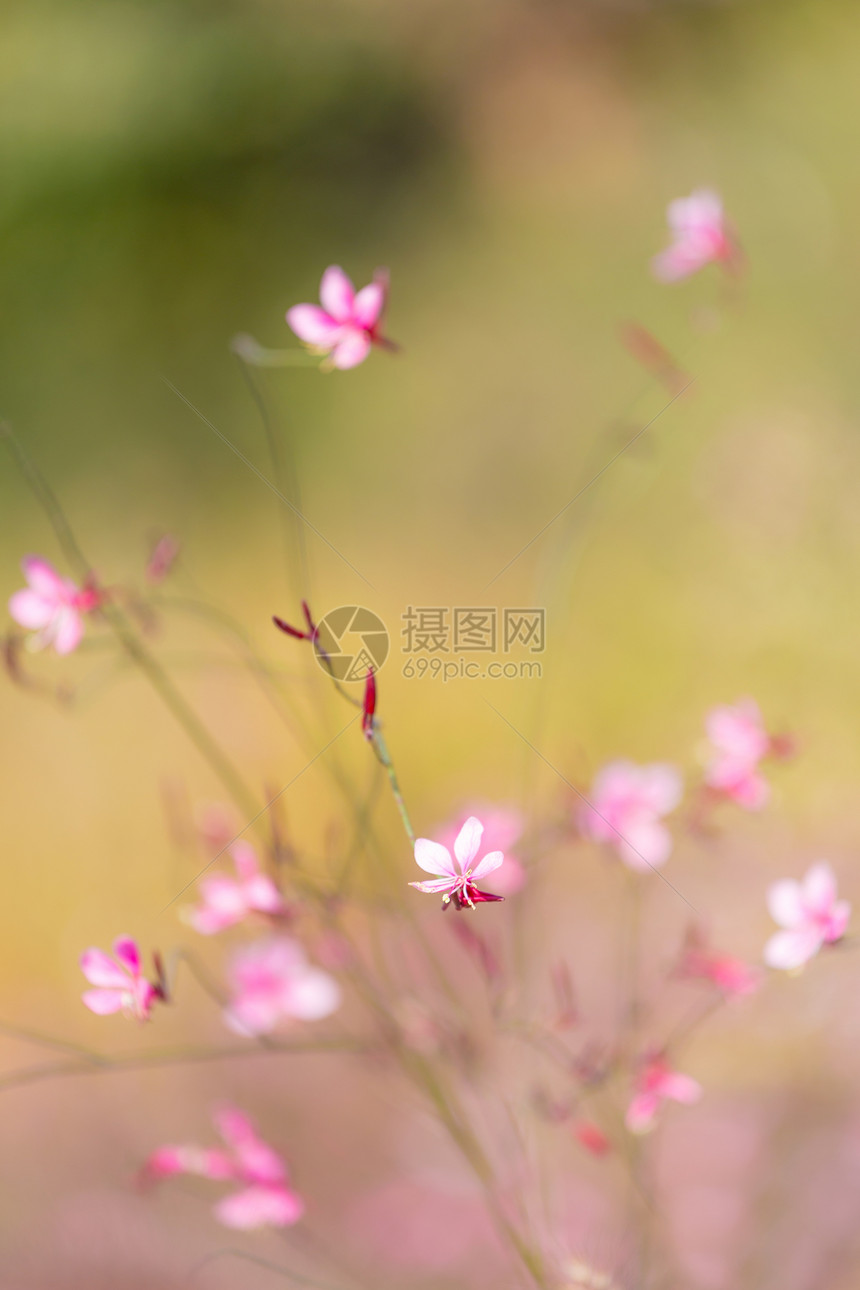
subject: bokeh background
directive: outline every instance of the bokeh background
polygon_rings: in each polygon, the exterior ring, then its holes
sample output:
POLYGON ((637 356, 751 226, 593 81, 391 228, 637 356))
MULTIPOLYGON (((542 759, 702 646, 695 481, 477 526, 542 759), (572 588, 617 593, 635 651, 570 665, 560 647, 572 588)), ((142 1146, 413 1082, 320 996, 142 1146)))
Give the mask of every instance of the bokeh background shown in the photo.
MULTIPOLYGON (((776 775, 775 803, 763 818, 734 818, 716 841, 678 846, 669 874, 735 952, 756 958, 767 931, 766 882, 826 854, 855 898, 858 836, 858 362, 860 172, 855 161, 860 23, 848 0, 743 0, 722 4, 429 0, 29 3, 7 3, 0 18, 0 350, 3 414, 53 481, 91 562, 106 583, 140 585, 153 534, 172 532, 183 546, 175 594, 215 602, 232 615, 300 697, 321 678, 269 625, 273 611, 294 618, 303 593, 319 610, 363 602, 389 623, 395 648, 380 678, 380 711, 417 828, 425 834, 470 797, 517 803, 535 824, 570 808, 561 775, 583 786, 607 756, 676 760, 692 778, 707 707, 753 693, 773 727, 794 730, 801 755, 776 775), (304 513, 355 569, 306 529, 307 579, 289 517, 268 488, 168 386, 170 381, 267 476, 272 468, 258 411, 229 343, 241 331, 272 347, 293 346, 283 311, 316 295, 321 270, 335 261, 362 283, 383 263, 392 277, 388 331, 404 348, 344 375, 290 367, 255 374, 284 456, 293 459, 304 513), (548 628, 543 680, 443 683, 403 678, 397 640, 406 606, 545 605, 548 628), (672 288, 653 281, 648 260, 665 243, 665 204, 701 184, 720 190, 748 255, 748 275, 729 291, 715 270, 672 288), (695 382, 676 403, 621 342, 630 321, 655 334, 695 382), (656 421, 571 507, 567 504, 643 425, 656 421), (563 509, 490 588, 486 585, 563 509)), ((207 1103, 229 1094, 259 1110, 271 1137, 280 1134, 325 1227, 345 1232, 364 1193, 436 1167, 407 1102, 392 1116, 384 1078, 316 1059, 263 1071, 261 1063, 91 1077, 0 1091, 2 1290, 172 1286, 222 1240, 198 1191, 167 1204, 140 1201, 128 1181, 147 1150, 170 1137, 204 1138, 207 1103), (326 1114, 306 1112, 311 1090, 326 1114)), ((164 946, 185 935, 167 903, 194 875, 165 825, 164 793, 216 801, 222 790, 145 686, 96 643, 71 660, 34 659, 34 676, 75 696, 63 706, 5 683, 0 690, 6 877, 0 911, 0 1018, 119 1052, 146 1040, 82 1012, 77 953, 124 930, 164 946)), ((850 1089, 860 1067, 847 957, 746 1005, 695 1051, 694 1067, 714 1095, 665 1146, 661 1167, 688 1207, 667 1207, 680 1287, 851 1285, 860 1120, 850 1089), (787 1150, 794 1191, 768 1162, 787 1150)), ((284 785, 345 722, 331 695, 314 746, 281 723, 209 623, 174 606, 153 644, 255 787, 284 785)), ((546 932, 589 980, 615 920, 615 891, 596 861, 571 846, 530 898, 546 932)), ((29 550, 62 561, 49 526, 7 458, 1 473, 3 595, 19 587, 18 560, 29 550)), ((321 760, 282 799, 292 837, 309 857, 339 846, 343 813, 321 760)), ((570 1238, 612 1262, 612 1229, 576 1182, 570 1238)), ((379 1272, 380 1284, 463 1285, 462 1273, 421 1258, 379 1272)), ((362 787, 371 771, 355 729, 328 754, 362 787)), ((218 1265, 200 1273, 201 1286, 269 1285, 271 1273, 218 1265)), ((659 943, 682 930, 687 914, 664 889, 655 899, 659 943)), ((407 881, 412 861, 384 795, 378 825, 407 881)), ((44 1060, 38 1049, 5 1038, 4 1070, 44 1060)), ((595 1170, 570 1149, 561 1173, 595 1170)), ((188 1017, 165 1021, 162 1035, 187 1036, 188 1017)), ((195 1036, 219 1035, 218 1017, 201 1016, 195 1036)))

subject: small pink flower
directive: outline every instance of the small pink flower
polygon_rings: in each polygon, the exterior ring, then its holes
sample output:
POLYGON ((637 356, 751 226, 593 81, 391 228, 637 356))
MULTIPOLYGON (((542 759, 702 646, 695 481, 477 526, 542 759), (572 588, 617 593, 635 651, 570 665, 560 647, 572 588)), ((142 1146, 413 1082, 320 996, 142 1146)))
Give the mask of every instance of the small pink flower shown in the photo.
POLYGON ((655 276, 665 282, 673 282, 687 277, 713 261, 727 266, 737 262, 738 248, 725 220, 722 202, 718 194, 708 189, 698 189, 687 198, 672 201, 667 210, 667 216, 673 239, 669 247, 654 258, 652 265, 655 276))
POLYGON ((474 908, 476 903, 502 900, 504 897, 484 892, 477 888, 476 882, 486 877, 503 863, 504 857, 502 851, 491 851, 476 865, 472 865, 482 844, 483 824, 473 815, 466 820, 453 844, 454 859, 445 845, 423 838, 418 838, 413 846, 416 863, 426 871, 440 876, 431 881, 413 882, 409 885, 423 892, 443 894, 443 909, 453 901, 457 909, 474 908))
POLYGON ((75 651, 83 636, 83 615, 96 607, 99 602, 99 592, 92 586, 78 587, 74 582, 61 576, 50 563, 39 557, 29 556, 22 561, 22 568, 29 586, 10 597, 9 608, 11 615, 20 626, 34 630, 37 634, 30 639, 34 648, 53 646, 58 654, 65 655, 75 651))
POLYGON ((121 1012, 128 1017, 143 1021, 148 1019, 155 1003, 164 997, 162 986, 150 983, 142 974, 140 955, 136 942, 129 937, 123 936, 114 941, 114 959, 97 948, 89 948, 82 955, 80 961, 81 970, 89 983, 96 988, 85 992, 82 997, 86 1007, 100 1016, 121 1012))
POLYGON ((584 835, 593 840, 612 844, 628 867, 638 872, 663 866, 671 851, 672 837, 660 819, 677 807, 682 795, 681 777, 674 767, 660 762, 642 767, 624 759, 608 764, 597 776, 592 787, 590 804, 581 812, 580 825, 584 835))
POLYGON ((329 355, 329 365, 342 370, 353 368, 365 360, 373 344, 393 348, 392 344, 381 335, 380 328, 388 292, 388 277, 386 271, 377 271, 372 283, 356 293, 353 284, 340 267, 332 265, 323 273, 320 290, 321 307, 311 304, 300 304, 288 309, 286 321, 296 335, 314 351, 329 355))
POLYGON ((837 942, 844 936, 851 910, 850 902, 837 900, 836 881, 830 865, 822 861, 809 869, 802 882, 786 879, 771 885, 767 895, 768 908, 773 919, 785 930, 775 933, 767 942, 764 953, 765 962, 772 968, 788 970, 800 968, 815 956, 824 945, 837 942))
POLYGON ((702 1094, 702 1089, 699 1083, 690 1077, 672 1070, 662 1057, 652 1057, 646 1061, 636 1078, 634 1095, 628 1107, 625 1119, 626 1126, 632 1133, 641 1134, 648 1132, 654 1127, 657 1115, 664 1101, 670 1100, 685 1104, 692 1104, 698 1101, 702 1094))
POLYGON ((688 933, 678 972, 681 977, 710 981, 727 997, 747 995, 754 992, 760 984, 760 972, 739 959, 713 950, 699 929, 694 928, 688 933))
POLYGON ((282 1019, 315 1020, 331 1015, 340 1005, 341 993, 337 982, 326 973, 308 963, 301 945, 291 938, 281 936, 255 942, 237 951, 230 966, 229 975, 232 997, 225 1016, 228 1026, 239 1034, 254 1036, 271 1033, 282 1019))
POLYGON ((235 1108, 225 1106, 215 1114, 215 1125, 227 1149, 190 1146, 165 1146, 155 1151, 144 1166, 143 1179, 157 1181, 180 1174, 190 1174, 221 1182, 242 1183, 241 1189, 230 1194, 215 1206, 215 1215, 224 1225, 238 1230, 250 1230, 266 1226, 288 1226, 297 1222, 304 1214, 304 1202, 290 1186, 286 1166, 275 1150, 258 1137, 250 1119, 235 1108))
POLYGON ((525 830, 525 821, 521 812, 513 807, 475 802, 470 809, 464 810, 454 822, 443 827, 439 841, 451 852, 457 836, 469 817, 476 816, 482 821, 484 828, 482 841, 485 847, 493 851, 498 850, 504 854, 504 866, 493 880, 499 894, 506 897, 516 894, 525 885, 527 874, 522 862, 512 851, 525 830))
POLYGON ((759 763, 772 752, 772 738, 765 729, 758 705, 751 699, 743 699, 734 705, 715 707, 706 717, 706 732, 714 752, 706 767, 705 782, 711 789, 732 799, 747 810, 760 810, 767 802, 770 792, 769 786, 758 770, 759 763))
POLYGON ((186 912, 185 918, 195 930, 205 935, 211 935, 239 923, 252 913, 274 916, 283 915, 286 911, 285 903, 273 880, 261 872, 256 854, 252 846, 244 840, 238 840, 228 847, 236 869, 236 879, 218 873, 203 879, 200 884, 202 899, 201 905, 186 912))

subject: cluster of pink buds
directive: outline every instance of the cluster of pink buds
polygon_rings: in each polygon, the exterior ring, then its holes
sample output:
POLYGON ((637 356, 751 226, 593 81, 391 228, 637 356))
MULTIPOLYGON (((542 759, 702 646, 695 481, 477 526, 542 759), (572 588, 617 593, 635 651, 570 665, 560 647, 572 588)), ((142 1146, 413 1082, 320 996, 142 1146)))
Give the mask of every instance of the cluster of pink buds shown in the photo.
POLYGON ((30 638, 31 648, 38 649, 52 646, 59 655, 69 655, 79 646, 84 633, 84 616, 97 608, 102 601, 104 593, 89 579, 81 588, 69 579, 62 577, 49 562, 38 556, 27 556, 22 561, 22 567, 28 586, 12 595, 9 602, 9 610, 14 620, 21 626, 36 633, 30 638))
POLYGON ((215 1207, 215 1215, 225 1226, 240 1230, 251 1230, 269 1226, 281 1227, 294 1225, 304 1214, 304 1202, 290 1185, 288 1172, 282 1158, 258 1136, 250 1119, 234 1107, 224 1107, 215 1114, 215 1125, 226 1147, 204 1148, 195 1145, 163 1146, 151 1155, 142 1172, 142 1182, 155 1182, 181 1174, 200 1176, 216 1182, 239 1183, 241 1188, 222 1199, 215 1207))

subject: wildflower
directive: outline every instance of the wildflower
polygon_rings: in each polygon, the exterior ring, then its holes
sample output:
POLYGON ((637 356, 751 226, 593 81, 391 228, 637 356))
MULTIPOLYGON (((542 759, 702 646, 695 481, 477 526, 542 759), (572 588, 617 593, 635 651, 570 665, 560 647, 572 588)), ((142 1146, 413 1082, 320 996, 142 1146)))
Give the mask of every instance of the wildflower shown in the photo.
POLYGON ((297 1222, 304 1214, 304 1204, 300 1196, 291 1188, 285 1163, 270 1145, 259 1138, 250 1119, 237 1109, 228 1106, 219 1110, 214 1117, 217 1130, 227 1148, 203 1148, 196 1146, 164 1146, 154 1152, 144 1166, 143 1179, 157 1181, 180 1174, 191 1174, 215 1181, 242 1183, 241 1189, 228 1195, 215 1206, 215 1213, 219 1221, 230 1228, 248 1230, 268 1226, 288 1226, 297 1222))
POLYGON ((521 861, 511 850, 521 838, 525 828, 525 821, 521 812, 513 807, 483 803, 474 803, 473 808, 462 812, 456 820, 443 828, 440 837, 441 844, 451 850, 458 834, 469 817, 474 815, 479 817, 484 825, 483 842, 488 849, 501 851, 504 855, 504 867, 493 882, 501 896, 515 895, 525 884, 527 875, 525 867, 521 861))
POLYGON ((97 1015, 107 1015, 122 1011, 125 1016, 142 1021, 148 1020, 154 1003, 165 996, 162 983, 154 985, 142 975, 140 955, 136 942, 130 937, 122 936, 115 941, 113 947, 115 959, 97 948, 89 948, 82 955, 80 961, 81 970, 89 983, 96 988, 86 991, 82 996, 85 1006, 97 1015))
POLYGON ((747 995, 755 991, 760 983, 760 973, 754 968, 737 958, 712 950, 699 929, 694 927, 688 931, 678 970, 678 976, 711 981, 726 997, 747 995))
POLYGON ((320 294, 321 305, 299 304, 289 309, 286 315, 287 323, 299 338, 315 352, 328 355, 328 365, 343 370, 353 368, 365 360, 373 344, 393 348, 392 344, 382 336, 379 329, 387 298, 388 278, 386 271, 377 271, 372 283, 356 293, 353 284, 340 267, 333 265, 326 269, 321 281, 320 294))
POLYGON ((230 966, 229 975, 232 997, 226 1013, 227 1025, 239 1034, 254 1036, 271 1033, 281 1019, 317 1020, 329 1016, 341 1003, 340 987, 331 976, 309 964, 299 943, 289 937, 274 937, 250 944, 237 951, 230 966))
POLYGON ((810 867, 801 883, 787 878, 770 886, 767 896, 768 907, 772 917, 784 930, 776 933, 767 941, 764 953, 765 962, 772 968, 790 970, 800 968, 815 956, 824 945, 838 942, 845 933, 851 910, 849 902, 837 900, 836 883, 832 869, 825 861, 810 867))
POLYGON ((734 705, 716 707, 706 717, 707 736, 714 750, 705 770, 705 782, 711 789, 732 799, 747 810, 760 810, 767 802, 770 792, 769 786, 758 770, 759 763, 773 751, 773 740, 765 729, 758 705, 751 699, 743 699, 734 705))
POLYGON ((596 776, 591 793, 591 799, 581 817, 581 827, 584 834, 593 840, 613 844, 624 862, 632 869, 639 871, 656 868, 665 863, 671 851, 672 838, 660 819, 678 806, 682 791, 681 777, 673 766, 657 763, 640 767, 623 759, 609 764, 596 776))
POLYGON ((37 633, 30 641, 34 649, 52 646, 60 656, 68 654, 76 649, 83 636, 83 615, 98 606, 100 595, 92 584, 80 588, 72 581, 62 577, 50 563, 40 557, 28 556, 22 562, 22 568, 29 586, 12 595, 9 602, 10 613, 18 624, 37 633))
POLYGON ((442 893, 444 909, 452 900, 457 908, 474 908, 476 903, 502 900, 503 897, 484 892, 477 888, 476 881, 485 878, 503 863, 504 856, 501 851, 490 852, 473 868, 473 863, 481 845, 483 824, 473 815, 464 824, 453 843, 454 859, 445 845, 423 838, 416 839, 414 850, 415 859, 418 865, 427 872, 441 876, 430 881, 414 882, 408 884, 425 893, 442 893))
POLYGON ((273 916, 283 915, 286 911, 285 903, 273 880, 261 871, 254 848, 245 840, 237 840, 228 849, 235 866, 237 878, 219 874, 204 878, 200 884, 202 904, 186 913, 186 919, 195 930, 205 935, 211 935, 239 923, 250 914, 257 913, 273 916))
POLYGON ((675 200, 668 206, 667 216, 673 240, 670 246, 653 259, 652 266, 655 276, 666 283, 681 280, 714 261, 728 266, 738 261, 739 250, 725 219, 721 199, 717 193, 706 189, 697 189, 688 197, 675 200))
POLYGON ((654 1056, 645 1062, 636 1078, 634 1095, 628 1107, 625 1119, 626 1127, 635 1134, 644 1134, 654 1127, 657 1115, 664 1101, 670 1100, 685 1104, 694 1104, 701 1097, 702 1089, 698 1082, 690 1077, 672 1070, 662 1057, 654 1056))

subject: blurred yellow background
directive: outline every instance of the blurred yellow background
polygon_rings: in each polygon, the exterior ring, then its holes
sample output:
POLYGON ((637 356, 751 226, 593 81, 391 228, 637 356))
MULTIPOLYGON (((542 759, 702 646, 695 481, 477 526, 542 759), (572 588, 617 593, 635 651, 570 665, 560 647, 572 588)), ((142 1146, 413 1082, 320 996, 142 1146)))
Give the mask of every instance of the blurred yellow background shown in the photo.
MULTIPOLYGON (((153 533, 171 532, 183 546, 175 588, 227 609, 299 695, 312 683, 327 707, 316 746, 289 734, 218 636, 186 613, 167 614, 152 645, 257 791, 291 781, 350 717, 300 649, 270 627, 272 612, 295 622, 303 594, 319 614, 340 604, 365 603, 389 624, 394 649, 380 677, 379 713, 419 833, 476 797, 518 802, 537 820, 564 800, 561 780, 492 709, 491 703, 567 778, 583 786, 608 756, 677 761, 693 777, 706 708, 753 693, 772 727, 797 732, 801 756, 780 773, 769 817, 740 820, 730 873, 750 891, 741 952, 754 955, 768 927, 762 894, 769 879, 829 853, 847 882, 857 845, 857 557, 860 550, 857 317, 860 288, 860 172, 855 161, 860 27, 853 4, 804 0, 723 3, 391 2, 54 3, 8 3, 0 19, 0 353, 4 378, 1 410, 51 480, 101 580, 140 586, 153 533), (228 344, 241 331, 274 348, 298 346, 282 319, 288 305, 316 298, 320 274, 337 262, 362 286, 380 264, 392 272, 388 333, 404 347, 344 374, 288 367, 255 373, 278 435, 297 463, 303 513, 363 577, 306 528, 311 582, 302 586, 278 499, 170 389, 169 380, 264 473, 273 474, 259 415, 228 344), (544 605, 548 624, 543 680, 442 682, 403 678, 398 638, 407 605, 544 605), (715 268, 672 288, 653 281, 648 260, 666 243, 665 204, 703 184, 720 190, 750 263, 744 282, 728 291, 715 268), (619 331, 632 321, 654 334, 695 382, 677 401, 629 354, 619 331), (571 507, 567 504, 649 420, 655 422, 571 507)), ((77 954, 124 931, 165 946, 184 934, 168 902, 194 875, 167 836, 163 785, 181 784, 191 801, 220 800, 222 789, 141 680, 93 646, 71 660, 29 659, 34 676, 80 692, 65 710, 8 683, 0 687, 6 886, 0 909, 0 1017, 111 1049, 138 1038, 82 1012, 77 954)), ((82 1158, 67 1116, 97 1135, 96 1096, 119 1123, 136 1091, 164 1105, 218 1095, 226 1076, 208 1069, 3 1093, 6 1147, 38 1143, 4 1224, 11 1249, 34 1230, 43 1194, 74 1194, 82 1158)), ((63 564, 46 521, 7 458, 1 471, 4 596, 21 586, 18 560, 31 551, 63 564)), ((321 758, 283 796, 295 844, 309 856, 325 854, 347 830, 321 758)), ((706 902, 722 861, 678 853, 668 874, 706 902)), ((330 750, 363 792, 372 770, 356 726, 330 750)), ((388 798, 379 796, 378 824, 409 881, 412 860, 388 798)), ((168 1125, 135 1126, 127 1160, 182 1127, 178 1110, 168 1125)), ((111 1273, 113 1286, 167 1284, 157 1271, 111 1273)), ((24 1260, 20 1287, 65 1285, 24 1260)), ((40 1054, 6 1042, 7 1070, 40 1054)), ((82 1187, 107 1186, 95 1164, 82 1187)))

